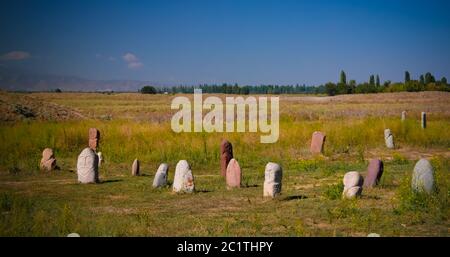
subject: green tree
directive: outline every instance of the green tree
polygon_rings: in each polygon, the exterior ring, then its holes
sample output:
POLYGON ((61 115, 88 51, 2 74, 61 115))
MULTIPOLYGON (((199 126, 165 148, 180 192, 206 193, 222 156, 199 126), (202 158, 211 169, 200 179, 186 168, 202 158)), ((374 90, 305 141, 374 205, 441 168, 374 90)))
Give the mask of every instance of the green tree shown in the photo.
POLYGON ((356 81, 354 80, 350 80, 349 83, 349 93, 351 94, 355 93, 356 85, 356 81))
POLYGON ((342 83, 338 83, 336 87, 337 89, 336 95, 337 94, 346 94, 350 93, 349 90, 348 86, 347 85, 342 83))
POLYGON ((337 91, 337 87, 334 83, 330 82, 325 85, 325 91, 329 96, 333 96, 336 95, 337 91))
POLYGON ((406 83, 410 81, 410 73, 407 71, 405 71, 405 75, 404 82, 406 83))
POLYGON ((429 72, 428 71, 425 75, 425 84, 427 84, 435 82, 435 79, 433 75, 429 72))
POLYGON ((375 80, 374 75, 370 75, 369 82, 370 85, 375 85, 375 80))
POLYGON ((152 86, 145 86, 141 88, 140 92, 143 94, 156 94, 157 92, 157 90, 152 86))
POLYGON ((380 79, 378 73, 376 76, 376 86, 379 87, 380 85, 380 79))
POLYGON ((420 76, 419 80, 421 84, 425 84, 425 80, 423 75, 420 75, 420 76))
POLYGON ((347 84, 346 79, 346 75, 344 71, 342 70, 340 74, 340 79, 339 83, 342 84, 347 84))
POLYGON ((444 85, 447 85, 447 81, 446 77, 442 77, 441 79, 441 83, 444 85))

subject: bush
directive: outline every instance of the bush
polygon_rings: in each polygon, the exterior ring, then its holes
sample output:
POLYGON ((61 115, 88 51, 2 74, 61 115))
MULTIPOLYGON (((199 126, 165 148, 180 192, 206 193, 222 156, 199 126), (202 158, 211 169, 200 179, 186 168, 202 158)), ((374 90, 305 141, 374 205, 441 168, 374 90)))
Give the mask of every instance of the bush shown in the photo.
POLYGON ((157 92, 157 90, 152 86, 145 86, 141 88, 140 92, 143 94, 156 94, 157 92))

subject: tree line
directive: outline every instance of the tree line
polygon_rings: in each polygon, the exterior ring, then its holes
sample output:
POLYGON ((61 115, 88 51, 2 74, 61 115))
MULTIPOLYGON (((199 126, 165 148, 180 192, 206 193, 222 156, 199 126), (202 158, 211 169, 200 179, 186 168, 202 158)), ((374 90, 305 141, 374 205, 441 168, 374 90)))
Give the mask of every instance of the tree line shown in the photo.
POLYGON ((442 77, 439 81, 429 72, 424 75, 420 75, 418 80, 412 80, 409 72, 405 70, 404 81, 400 82, 392 83, 389 79, 381 83, 379 75, 370 75, 369 81, 357 84, 354 80, 350 80, 347 84, 346 73, 341 70, 339 82, 335 84, 336 83, 329 82, 325 84, 325 93, 332 96, 341 94, 366 93, 393 92, 400 92, 405 91, 409 92, 430 91, 450 91, 450 86, 447 82, 446 77, 442 77))
POLYGON ((329 82, 323 85, 314 86, 298 85, 257 85, 259 86, 231 84, 224 83, 220 85, 214 84, 203 84, 195 86, 189 86, 183 85, 168 87, 156 88, 152 86, 144 86, 139 92, 149 94, 164 93, 168 94, 185 93, 193 93, 195 89, 200 88, 205 93, 243 94, 241 95, 256 94, 326 94, 332 96, 342 94, 392 92, 397 92, 406 91, 410 92, 427 91, 450 91, 450 87, 445 76, 438 80, 429 72, 423 75, 420 75, 418 80, 412 80, 409 72, 405 70, 404 81, 393 83, 388 79, 382 83, 379 75, 370 75, 367 82, 358 83, 354 80, 347 81, 347 76, 345 72, 341 71, 338 83, 329 82))

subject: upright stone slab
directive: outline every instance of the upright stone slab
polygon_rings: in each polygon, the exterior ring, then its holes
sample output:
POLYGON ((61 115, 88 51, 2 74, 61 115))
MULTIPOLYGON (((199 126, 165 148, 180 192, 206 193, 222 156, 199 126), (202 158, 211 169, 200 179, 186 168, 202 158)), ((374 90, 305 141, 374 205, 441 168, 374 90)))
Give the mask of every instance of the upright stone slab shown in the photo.
POLYGON ((312 134, 312 138, 310 148, 311 153, 315 154, 319 154, 323 153, 324 144, 325 140, 326 137, 324 133, 317 131, 316 131, 312 134))
POLYGON ((241 182, 242 176, 241 169, 238 162, 233 158, 234 159, 231 159, 227 167, 226 174, 226 179, 227 187, 230 188, 238 188, 241 186, 241 182))
POLYGON ((392 149, 395 147, 394 142, 393 134, 392 134, 390 129, 385 129, 384 132, 385 143, 387 148, 392 149))
POLYGON ((376 186, 379 182, 381 178, 383 171, 383 163, 381 160, 377 159, 372 159, 369 164, 367 170, 367 175, 364 181, 364 187, 369 188, 376 186))
POLYGON ((426 112, 421 112, 421 126, 424 130, 425 129, 427 125, 426 116, 426 112))
POLYGON ((89 131, 89 148, 93 149, 95 152, 99 146, 100 134, 99 130, 95 128, 90 128, 89 131))
POLYGON ((426 159, 420 159, 416 164, 414 168, 412 177, 412 181, 411 185, 413 190, 417 192, 422 192, 424 191, 428 193, 432 193, 434 189, 435 185, 434 176, 434 170, 430 162, 426 159))
POLYGON ((90 148, 85 148, 80 154, 78 157, 77 164, 77 169, 78 181, 81 183, 97 183, 99 182, 98 171, 98 155, 90 148))
POLYGON ((359 197, 362 193, 362 188, 364 181, 363 177, 356 171, 350 171, 345 174, 343 180, 344 188, 342 196, 347 199, 352 199, 356 197, 359 197))
POLYGON ((272 198, 280 194, 281 193, 282 185, 282 169, 280 165, 276 163, 269 162, 266 166, 265 169, 265 178, 263 192, 263 196, 266 197, 272 197, 272 198))
POLYGON ((153 181, 153 187, 156 188, 165 186, 167 184, 168 170, 169 167, 167 163, 162 163, 158 168, 153 181))
POLYGON ((136 159, 133 161, 132 168, 132 173, 131 171, 132 176, 139 176, 140 174, 140 163, 138 159, 136 159))
POLYGON ((233 157, 233 153, 232 144, 228 141, 224 139, 221 143, 220 150, 221 152, 220 157, 221 171, 221 175, 225 177, 226 175, 226 171, 228 164, 233 157))
POLYGON ((406 120, 406 116, 407 112, 406 111, 402 111, 401 116, 401 121, 405 121, 406 120))
POLYGON ((42 158, 40 162, 40 168, 41 170, 50 171, 56 169, 56 159, 55 159, 53 150, 50 148, 45 148, 42 153, 42 158))
POLYGON ((194 179, 190 166, 186 160, 180 160, 177 164, 176 166, 173 185, 173 191, 176 192, 181 192, 190 193, 194 192, 195 188, 194 183, 194 179))

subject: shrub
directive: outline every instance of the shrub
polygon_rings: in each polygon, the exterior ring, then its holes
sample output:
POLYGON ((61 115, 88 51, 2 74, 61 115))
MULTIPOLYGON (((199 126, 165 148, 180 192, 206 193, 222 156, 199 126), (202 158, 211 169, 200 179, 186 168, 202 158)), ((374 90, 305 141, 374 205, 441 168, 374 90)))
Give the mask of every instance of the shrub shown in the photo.
POLYGON ((152 86, 145 86, 141 88, 140 92, 143 94, 156 94, 157 92, 157 90, 152 86))

